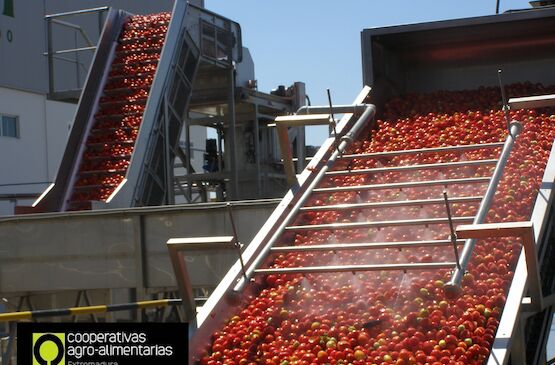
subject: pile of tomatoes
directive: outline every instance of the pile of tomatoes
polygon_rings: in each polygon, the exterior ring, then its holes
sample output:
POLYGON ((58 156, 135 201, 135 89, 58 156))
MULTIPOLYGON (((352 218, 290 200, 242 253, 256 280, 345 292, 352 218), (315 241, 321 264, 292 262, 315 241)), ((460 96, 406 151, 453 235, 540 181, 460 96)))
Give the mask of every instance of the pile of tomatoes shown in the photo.
MULTIPOLYGON (((451 269, 429 270, 307 274, 303 275, 267 275, 264 279, 265 287, 236 312, 221 329, 213 334, 211 346, 200 359, 204 365, 237 364, 307 365, 312 364, 483 364, 489 356, 521 246, 519 239, 480 239, 474 249, 468 271, 464 276, 461 295, 455 299, 445 297, 444 285, 450 277, 451 269)), ((484 88, 478 90, 407 95, 392 100, 386 105, 374 128, 349 148, 351 154, 501 142, 507 138, 507 127, 497 88, 484 88)), ((515 145, 487 217, 488 222, 517 221, 529 219, 555 135, 555 110, 513 110, 510 117, 525 126, 515 145)), ((453 152, 409 154, 376 158, 357 157, 339 160, 332 169, 353 171, 344 175, 328 175, 318 187, 355 186, 444 179, 461 179, 491 176, 495 164, 367 173, 359 170, 367 168, 497 159, 500 152, 500 146, 453 152)), ((421 263, 455 261, 452 246, 425 246, 413 248, 386 248, 351 251, 298 252, 276 255, 270 258, 267 267, 284 267, 360 264, 421 263)), ((345 243, 447 240, 450 232, 446 223, 416 226, 388 226, 360 229, 345 228, 288 231, 280 238, 279 245, 305 245, 345 243)), ((393 189, 384 187, 371 190, 313 193, 305 207, 339 204, 441 198, 445 189, 450 198, 483 195, 487 182, 393 189)), ((325 210, 307 210, 297 215, 294 225, 306 225, 446 217, 445 205, 439 203, 419 206, 356 208, 325 210)), ((548 93, 555 90, 536 84, 524 83, 507 86, 507 93, 513 97, 548 93)), ((452 202, 450 207, 454 217, 473 217, 477 212, 478 202, 452 202)))
POLYGON ((130 161, 152 82, 155 73, 171 15, 169 12, 144 16, 132 16, 123 27, 116 50, 116 55, 100 100, 94 123, 87 138, 86 146, 79 170, 79 175, 75 183, 69 209, 73 210, 90 209, 92 200, 106 200, 123 180, 130 161))

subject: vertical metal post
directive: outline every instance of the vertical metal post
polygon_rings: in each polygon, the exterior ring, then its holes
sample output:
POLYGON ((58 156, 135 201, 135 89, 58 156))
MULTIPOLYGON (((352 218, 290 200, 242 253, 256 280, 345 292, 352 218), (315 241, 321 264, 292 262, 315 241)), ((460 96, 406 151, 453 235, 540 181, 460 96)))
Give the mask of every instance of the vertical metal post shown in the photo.
POLYGON ((289 138, 288 127, 277 123, 277 131, 279 143, 280 144, 281 156, 283 161, 284 171, 287 178, 288 186, 292 187, 298 184, 294 165, 293 160, 292 147, 289 138))
POLYGON ((247 279, 244 261, 243 260, 241 249, 241 245, 238 238, 238 235, 234 219, 233 214, 231 203, 226 204, 233 232, 234 238, 234 244, 237 250, 238 256, 241 266, 242 273, 245 280, 247 279))
POLYGON ((186 317, 192 327, 196 327, 196 306, 191 282, 190 281, 185 261, 182 253, 178 252, 172 253, 170 250, 170 257, 175 274, 176 280, 181 293, 186 317))
POLYGON ((496 0, 496 9, 495 14, 499 14, 500 2, 500 0, 496 0))
MULTIPOLYGON (((297 170, 299 173, 302 172, 305 166, 305 149, 306 141, 305 137, 306 133, 306 126, 298 126, 297 129, 296 145, 297 165, 297 170)), ((294 89, 293 110, 297 110, 306 104, 306 99, 305 84, 302 82, 294 82, 294 89)))
POLYGON ((235 92, 234 67, 230 63, 229 67, 228 82, 228 118, 229 138, 228 145, 229 151, 225 151, 230 155, 231 191, 231 199, 238 199, 239 195, 238 193, 239 177, 237 165, 236 133, 235 106, 235 92))
POLYGON ((187 166, 186 164, 187 172, 186 176, 187 178, 187 192, 189 203, 192 203, 193 198, 192 195, 192 184, 193 184, 191 176, 192 176, 191 155, 191 149, 190 145, 191 143, 190 132, 191 128, 188 117, 185 122, 185 131, 186 133, 185 137, 186 149, 186 156, 187 166))
POLYGON ((47 49, 48 57, 47 55, 48 63, 49 88, 49 93, 51 96, 54 92, 55 87, 54 82, 54 69, 53 60, 52 27, 52 23, 50 18, 47 18, 47 49))
POLYGON ((448 218, 449 222, 450 232, 450 239, 453 245, 454 253, 456 261, 457 268, 460 270, 461 268, 459 254, 457 244, 457 238, 454 227, 448 199, 447 191, 443 191, 443 195, 445 203, 448 218))
POLYGON ((174 204, 174 196, 173 167, 171 163, 171 148, 169 138, 169 110, 167 92, 166 92, 162 100, 164 111, 164 152, 165 174, 165 184, 166 192, 165 196, 166 204, 169 205, 174 204))
POLYGON ((262 197, 262 193, 261 178, 262 180, 260 165, 260 150, 259 133, 260 135, 258 108, 258 104, 254 104, 254 141, 255 153, 256 189, 258 199, 262 197))
POLYGON ((505 90, 502 80, 501 75, 502 72, 499 68, 498 73, 498 78, 500 89, 502 100, 502 108, 504 112, 506 121, 507 129, 510 133, 510 114, 509 112, 510 108, 507 101, 505 90))
POLYGON ((336 123, 333 110, 333 106, 332 102, 330 89, 328 87, 327 92, 328 100, 329 102, 330 116, 332 124, 331 123, 330 132, 333 130, 335 141, 335 146, 338 153, 339 151, 339 143, 340 143, 336 128, 336 123))
MULTIPOLYGON (((80 76, 79 63, 80 65, 79 58, 79 52, 74 52, 75 56, 76 77, 76 88, 79 89, 80 87, 80 76)), ((77 34, 75 31, 74 34, 75 48, 78 48, 77 34)))
POLYGON ((102 32, 103 24, 103 15, 104 11, 102 10, 98 12, 98 29, 99 39, 102 32))

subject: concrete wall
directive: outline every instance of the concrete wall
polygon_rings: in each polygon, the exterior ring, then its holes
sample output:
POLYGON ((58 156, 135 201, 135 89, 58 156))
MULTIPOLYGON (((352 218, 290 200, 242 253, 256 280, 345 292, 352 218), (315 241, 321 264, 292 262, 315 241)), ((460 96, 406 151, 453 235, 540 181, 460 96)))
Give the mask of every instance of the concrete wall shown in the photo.
MULTIPOLYGON (((171 238, 233 235, 226 202, 161 207, 151 207, 72 213, 53 213, 0 218, 0 294, 87 289, 162 288, 176 285, 165 242, 171 238)), ((196 251, 188 253, 187 264, 194 287, 215 287, 232 264, 237 261, 236 251, 196 251)), ((232 208, 240 242, 248 245, 278 204, 278 200, 260 200, 245 202, 232 202, 232 208)))

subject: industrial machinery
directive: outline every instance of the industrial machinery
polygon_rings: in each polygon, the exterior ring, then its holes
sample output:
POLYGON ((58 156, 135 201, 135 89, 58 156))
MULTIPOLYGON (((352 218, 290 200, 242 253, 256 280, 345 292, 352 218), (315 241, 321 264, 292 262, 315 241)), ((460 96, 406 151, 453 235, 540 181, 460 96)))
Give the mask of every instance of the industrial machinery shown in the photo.
POLYGON ((344 114, 334 133, 323 145, 254 239, 195 317, 194 303, 187 301, 187 277, 178 278, 190 322, 197 326, 190 345, 190 363, 213 364, 308 364, 312 363, 451 364, 539 364, 547 362, 545 350, 553 317, 553 286, 552 203, 555 174, 555 121, 552 110, 555 88, 552 66, 555 61, 555 10, 541 9, 476 18, 365 30, 362 35, 364 81, 368 84, 350 106, 303 107, 282 122, 308 123, 344 114))
MULTIPOLYGON (((297 114, 274 118, 277 109, 250 87, 244 87, 245 129, 257 127, 256 119, 272 120, 278 127, 328 122, 335 131, 298 176, 291 172, 292 161, 285 159, 292 187, 260 230, 245 249, 226 253, 238 259, 202 307, 197 309, 191 289, 196 278, 183 270, 176 272, 185 311, 195 332, 190 340, 190 363, 225 364, 397 363, 540 364, 547 361, 545 351, 553 316, 553 183, 555 179, 555 121, 552 108, 555 79, 552 69, 555 58, 555 9, 538 9, 485 17, 364 30, 362 34, 363 73, 366 86, 351 105, 302 106, 302 85, 288 97, 296 103, 282 103, 284 110, 296 104, 297 114), (344 116, 335 124, 336 114, 344 116)), ((161 49, 158 67, 151 84, 148 98, 132 105, 147 104, 128 167, 112 173, 122 181, 101 184, 106 202, 86 201, 87 207, 148 205, 172 201, 172 192, 182 189, 189 200, 211 186, 225 186, 226 193, 240 195, 240 186, 231 186, 234 177, 219 170, 234 163, 219 157, 219 141, 207 148, 207 170, 196 177, 189 169, 176 187, 169 175, 178 133, 168 131, 173 113, 190 113, 190 124, 210 125, 233 135, 237 103, 227 100, 238 91, 215 96, 209 85, 232 86, 229 68, 205 75, 212 83, 196 85, 212 91, 193 95, 182 87, 195 85, 203 70, 198 61, 205 48, 196 46, 203 27, 187 26, 208 13, 178 1, 161 49), (194 64, 195 81, 178 75, 188 62, 194 64)), ((154 241, 159 232, 186 222, 195 227, 192 216, 160 216, 157 207, 130 217, 128 210, 60 215, 60 226, 74 221, 73 231, 58 229, 59 238, 82 235, 80 217, 96 221, 84 223, 95 233, 104 219, 121 234, 125 249, 87 236, 77 248, 70 239, 54 251, 34 243, 46 235, 34 230, 40 221, 52 228, 49 215, 22 218, 29 225, 1 224, 5 237, 17 236, 14 231, 26 229, 26 247, 10 242, 7 273, 0 276, 16 291, 24 282, 34 291, 37 279, 15 275, 25 258, 15 256, 23 251, 36 262, 46 252, 56 263, 59 283, 71 271, 76 279, 90 275, 87 258, 108 266, 109 277, 91 273, 122 288, 126 285, 153 287, 172 285, 166 252, 154 241), (59 255, 67 246, 73 249, 68 257, 59 255)), ((71 209, 73 190, 89 190, 91 185, 76 184, 88 137, 92 129, 97 101, 108 83, 110 58, 116 53, 102 40, 91 74, 84 92, 79 111, 85 116, 72 133, 59 180, 39 204, 45 210, 71 209)), ((239 57, 240 48, 230 51, 229 38, 208 27, 206 56, 215 64, 239 57), (219 44, 228 45, 228 60, 218 56, 219 44)), ((121 13, 112 13, 102 36, 112 34, 112 47, 119 31, 109 32, 121 13)), ((203 242, 199 238, 170 240, 171 245, 203 242)), ((238 239, 213 229, 226 245, 238 239)), ((168 15, 151 17, 163 30, 168 15)), ((216 28, 229 29, 238 38, 233 21, 216 28)), ((218 207, 216 222, 223 222, 223 205, 218 207)), ((182 256, 171 249, 174 268, 182 256)), ((210 13, 206 22, 225 21, 210 13)), ((47 264, 40 265, 44 273, 53 269, 47 264)), ((191 165, 185 156, 183 166, 191 165)))
MULTIPOLYGON (((264 183, 278 179, 284 181, 280 166, 270 170, 263 167, 275 163, 275 147, 269 154, 262 150, 275 141, 275 133, 265 126, 277 115, 290 112, 300 99, 304 106, 304 84, 296 83, 287 96, 279 97, 255 91, 254 67, 247 50, 242 47, 240 26, 233 21, 183 1, 176 1, 172 13, 138 16, 112 9, 108 14, 79 102, 72 131, 55 181, 34 204, 33 212, 82 210, 172 204, 176 202, 175 195, 184 195, 182 202, 209 201, 207 191, 211 185, 219 185, 218 200, 263 197, 263 191, 278 193, 286 189, 284 182, 264 188, 264 183), (219 138, 226 143, 225 154, 220 140, 219 148, 211 150, 212 155, 206 171, 194 171, 191 162, 193 155, 190 138, 190 125, 216 126, 219 138), (254 187, 240 180, 239 176, 253 180, 254 187), (179 174, 185 176, 175 176, 175 165, 179 159, 179 174), (247 150, 238 152, 238 146, 245 146, 247 150)), ((299 145, 304 153, 304 134, 299 130, 299 145)))

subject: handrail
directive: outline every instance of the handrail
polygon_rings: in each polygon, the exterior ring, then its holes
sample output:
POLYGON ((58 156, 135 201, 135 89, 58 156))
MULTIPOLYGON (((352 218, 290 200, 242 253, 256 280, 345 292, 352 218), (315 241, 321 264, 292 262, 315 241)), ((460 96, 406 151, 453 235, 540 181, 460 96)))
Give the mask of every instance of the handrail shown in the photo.
POLYGON ((84 64, 80 62, 78 53, 85 51, 90 51, 95 52, 97 48, 85 31, 80 25, 61 20, 58 18, 94 13, 98 13, 98 28, 99 38, 102 31, 103 23, 103 14, 111 9, 109 6, 95 8, 45 15, 47 39, 47 50, 42 54, 47 57, 49 82, 49 96, 52 97, 55 93, 55 78, 54 59, 60 59, 74 63, 76 67, 76 78, 77 88, 81 89, 80 67, 85 69, 84 64), (89 46, 85 47, 78 47, 62 50, 54 50, 53 41, 53 34, 52 25, 55 24, 72 29, 80 33, 85 42, 89 46), (76 60, 72 60, 57 57, 58 54, 74 53, 76 60))
MULTIPOLYGON (((509 132, 493 174, 473 222, 474 225, 484 223, 485 219, 502 176, 509 156, 517 137, 520 133, 522 129, 522 125, 518 122, 512 121, 509 128, 509 132)), ((461 285, 462 278, 467 268, 477 239, 467 239, 462 250, 459 263, 453 273, 449 282, 445 286, 445 291, 447 295, 453 297, 457 296, 462 292, 461 285)))
POLYGON ((100 12, 107 11, 111 8, 108 6, 102 6, 104 7, 99 7, 95 8, 85 9, 74 11, 65 12, 61 13, 47 15, 46 14, 45 19, 56 18, 75 15, 88 13, 95 12, 100 12))
POLYGON ((234 288, 234 292, 241 292, 246 286, 255 273, 255 270, 262 264, 266 257, 270 252, 273 245, 279 238, 293 219, 296 214, 315 188, 324 177, 327 171, 343 152, 353 141, 369 120, 375 116, 376 107, 372 104, 366 104, 366 109, 354 123, 348 132, 341 136, 339 144, 325 164, 318 173, 318 174, 310 184, 296 203, 294 208, 290 211, 287 217, 281 224, 257 257, 246 270, 246 277, 242 277, 234 288))

